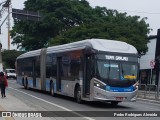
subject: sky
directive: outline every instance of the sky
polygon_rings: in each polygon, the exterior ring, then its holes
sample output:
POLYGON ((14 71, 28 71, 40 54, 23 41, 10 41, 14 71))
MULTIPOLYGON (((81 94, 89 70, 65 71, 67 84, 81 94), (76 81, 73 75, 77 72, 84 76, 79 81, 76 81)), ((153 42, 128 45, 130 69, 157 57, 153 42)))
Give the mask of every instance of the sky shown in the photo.
MULTIPOLYGON (((119 11, 120 12, 127 12, 127 15, 131 15, 132 16, 137 15, 141 17, 142 18, 146 17, 148 18, 146 21, 149 25, 152 30, 149 35, 156 35, 157 33, 157 29, 159 29, 160 27, 160 0, 87 0, 90 4, 93 7, 98 6, 105 7, 109 9, 115 9, 119 11)), ((8 43, 7 26, 5 21, 1 29, 2 30, 2 34, 0 36, 0 42, 2 43, 3 47, 3 49, 8 49, 8 43)), ((11 0, 12 4, 12 8, 21 9, 25 8, 24 7, 24 4, 23 4, 25 0, 11 0)), ((3 20, 6 16, 5 13, 1 19, 0 17, 0 24, 1 24, 3 20)), ((11 45, 10 49, 16 49, 16 46, 11 45)), ((0 0, 0 3, 4 1, 7 1, 5 0, 0 0)), ((13 27, 13 22, 11 24, 13 27)), ((12 18, 11 21, 13 21, 12 18)), ((0 8, 1 10, 1 6, 0 8)), ((12 43, 12 40, 11 41, 12 43)))

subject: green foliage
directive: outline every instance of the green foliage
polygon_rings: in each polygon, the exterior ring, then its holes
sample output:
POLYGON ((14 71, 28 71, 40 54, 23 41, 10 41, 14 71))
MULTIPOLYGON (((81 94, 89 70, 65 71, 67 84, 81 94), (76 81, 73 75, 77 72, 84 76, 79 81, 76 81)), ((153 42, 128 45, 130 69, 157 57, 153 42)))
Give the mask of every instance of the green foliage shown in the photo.
POLYGON ((85 39, 95 38, 106 39, 118 40, 126 42, 136 47, 140 54, 141 53, 145 53, 147 50, 147 42, 148 44, 147 34, 149 31, 148 26, 145 22, 144 19, 141 20, 140 21, 138 16, 130 17, 132 16, 126 16, 126 14, 117 13, 115 16, 110 18, 106 17, 102 19, 95 21, 89 24, 84 24, 80 26, 75 27, 54 38, 53 39, 50 43, 50 45, 60 44, 64 44, 70 42, 77 41, 85 39))
POLYGON ((140 54, 147 52, 147 42, 148 44, 147 34, 150 32, 149 25, 145 22, 146 18, 142 18, 142 19, 138 16, 129 16, 125 13, 120 13, 115 10, 111 10, 104 7, 100 7, 92 8, 86 0, 35 0, 37 1, 30 0, 25 1, 25 10, 34 11, 40 11, 43 15, 43 21, 39 22, 15 20, 15 24, 12 31, 11 30, 11 35, 13 39, 13 44, 17 44, 19 48, 24 48, 27 50, 32 50, 41 48, 49 45, 50 46, 52 45, 63 44, 90 38, 100 38, 117 40, 124 41, 135 46, 140 54))
POLYGON ((15 64, 16 58, 20 55, 24 53, 25 52, 13 50, 4 50, 2 53, 2 59, 4 67, 5 68, 15 68, 15 64))
POLYGON ((76 25, 80 25, 83 21, 83 19, 87 18, 89 16, 86 14, 91 14, 92 10, 92 9, 89 5, 85 0, 80 1, 74 0, 37 0, 35 1, 31 0, 27 0, 25 3, 25 10, 34 11, 39 11, 44 14, 43 15, 43 19, 44 18, 42 22, 25 21, 17 20, 15 18, 14 22, 15 24, 12 31, 11 32, 11 36, 13 39, 13 44, 17 44, 19 48, 24 48, 27 50, 32 50, 40 48, 46 46, 46 45, 51 38, 53 38, 58 35, 65 31, 66 31, 76 25), (84 15, 83 12, 87 12, 84 15))

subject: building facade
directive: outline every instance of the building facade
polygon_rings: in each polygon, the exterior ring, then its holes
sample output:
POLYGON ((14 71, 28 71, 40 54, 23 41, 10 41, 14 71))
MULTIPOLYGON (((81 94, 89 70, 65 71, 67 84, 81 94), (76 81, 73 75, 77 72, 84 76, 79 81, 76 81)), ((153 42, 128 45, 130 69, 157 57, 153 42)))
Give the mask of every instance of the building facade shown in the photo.
POLYGON ((148 48, 148 51, 145 55, 141 56, 140 61, 140 84, 145 84, 158 85, 158 83, 160 80, 160 28, 159 30, 158 28, 157 35, 151 36, 149 37, 149 41, 151 41, 147 44, 148 48))

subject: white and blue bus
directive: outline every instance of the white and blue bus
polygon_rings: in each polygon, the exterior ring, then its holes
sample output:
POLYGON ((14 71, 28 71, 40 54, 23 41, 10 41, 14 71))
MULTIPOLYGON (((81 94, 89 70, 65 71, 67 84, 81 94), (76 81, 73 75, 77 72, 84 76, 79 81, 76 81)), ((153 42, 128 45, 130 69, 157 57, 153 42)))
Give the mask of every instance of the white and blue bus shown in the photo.
POLYGON ((26 89, 31 88, 50 92, 52 96, 59 94, 68 96, 76 98, 77 102, 80 103, 84 100, 87 101, 98 101, 111 102, 111 104, 116 105, 120 102, 125 101, 135 101, 137 96, 138 88, 138 77, 139 63, 137 51, 135 47, 124 42, 117 41, 113 40, 99 39, 89 39, 85 40, 67 44, 50 47, 28 52, 23 54, 18 57, 16 61, 17 77, 17 82, 26 88, 26 89))

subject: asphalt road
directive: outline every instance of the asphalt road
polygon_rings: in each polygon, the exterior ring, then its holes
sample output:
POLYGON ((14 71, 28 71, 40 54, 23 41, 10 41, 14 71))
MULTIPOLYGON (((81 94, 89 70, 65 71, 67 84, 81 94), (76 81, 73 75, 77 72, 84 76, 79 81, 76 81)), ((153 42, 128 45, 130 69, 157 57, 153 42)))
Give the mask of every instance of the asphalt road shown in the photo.
MULTIPOLYGON (((13 95, 17 98, 21 100, 29 106, 37 109, 37 111, 73 111, 72 113, 76 115, 81 117, 76 118, 76 120, 81 119, 94 120, 92 119, 109 120, 135 120, 147 120, 145 119, 152 120, 159 120, 160 118, 160 117, 124 117, 123 111, 128 111, 128 113, 134 113, 137 115, 141 114, 146 113, 145 111, 153 113, 155 113, 155 111, 159 111, 160 113, 160 104, 147 102, 142 101, 132 102, 124 102, 120 103, 115 107, 111 106, 110 103, 92 102, 85 102, 81 104, 76 103, 74 99, 69 97, 66 97, 58 95, 57 97, 53 97, 49 95, 49 93, 39 91, 31 89, 27 90, 23 88, 23 86, 18 85, 15 80, 11 79, 13 80, 8 80, 9 84, 9 88, 6 91, 13 95), (111 114, 116 114, 114 115, 119 117, 105 117, 110 115, 111 114), (100 117, 99 118, 99 114, 102 116, 100 117), (87 113, 87 117, 85 117, 86 115, 87 113), (101 113, 103 113, 104 114, 100 114, 101 113), (83 112, 86 111, 88 112, 83 112)), ((64 112, 58 112, 60 113, 55 113, 55 116, 62 116, 57 118, 58 119, 65 119, 69 120, 71 119, 75 119, 73 115, 73 118, 69 117, 66 117, 61 114, 64 112)), ((68 112, 64 113, 64 114, 68 115, 69 114, 68 112)))

